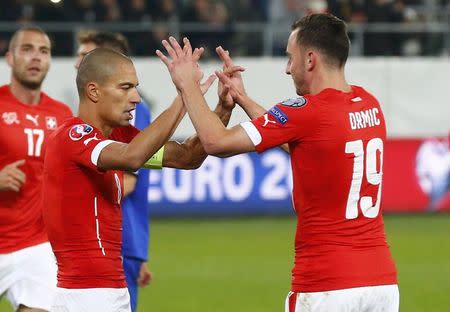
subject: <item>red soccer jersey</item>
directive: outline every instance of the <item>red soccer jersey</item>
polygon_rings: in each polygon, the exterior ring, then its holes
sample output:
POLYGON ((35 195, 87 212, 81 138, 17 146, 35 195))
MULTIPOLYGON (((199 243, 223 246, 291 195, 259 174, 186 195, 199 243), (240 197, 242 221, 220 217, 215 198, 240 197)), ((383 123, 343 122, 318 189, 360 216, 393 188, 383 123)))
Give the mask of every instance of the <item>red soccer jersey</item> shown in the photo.
POLYGON ((316 95, 309 95, 283 102, 275 106, 261 117, 243 125, 259 152, 289 142, 293 174, 293 202, 298 218, 295 242, 295 265, 292 272, 292 292, 317 292, 364 286, 396 284, 396 270, 386 240, 380 205, 383 155, 383 146, 386 136, 385 121, 380 107, 376 99, 362 88, 352 85, 352 92, 344 93, 334 89, 326 89, 316 95))
POLYGON ((19 102, 11 93, 8 84, 0 87, 0 144, 1 148, 0 159, 0 170, 9 164, 24 158, 26 163, 18 168, 26 174, 26 181, 19 193, 10 191, 0 193, 0 254, 13 252, 31 246, 47 241, 42 218, 41 197, 41 189, 43 166, 48 136, 66 119, 72 116, 70 109, 65 105, 49 97, 45 93, 41 93, 40 102, 36 105, 29 105, 19 102))
MULTIPOLYGON (((97 160, 103 148, 113 141, 105 138, 100 131, 85 123, 79 118, 72 118, 65 123, 49 138, 47 154, 45 158, 43 199, 44 203, 44 220, 48 236, 57 260, 58 268, 58 287, 67 288, 121 288, 126 286, 122 265, 121 249, 122 235, 121 202, 123 191, 123 175, 121 171, 115 170, 102 171, 97 168, 97 160)), ((128 142, 138 133, 138 129, 131 127, 122 127, 115 131, 113 137, 119 141, 128 142)))

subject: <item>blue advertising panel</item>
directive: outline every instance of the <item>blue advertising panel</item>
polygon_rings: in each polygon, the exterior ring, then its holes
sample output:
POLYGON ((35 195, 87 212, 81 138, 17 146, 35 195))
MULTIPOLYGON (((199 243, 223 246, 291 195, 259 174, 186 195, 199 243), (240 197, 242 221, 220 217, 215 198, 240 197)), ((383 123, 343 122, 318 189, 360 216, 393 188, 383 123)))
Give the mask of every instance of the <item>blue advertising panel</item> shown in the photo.
POLYGON ((291 197, 292 183, 292 176, 289 158, 288 154, 280 149, 273 149, 261 154, 253 153, 238 155, 228 158, 220 158, 209 156, 200 168, 195 170, 182 170, 166 168, 162 170, 150 170, 150 183, 148 195, 151 214, 155 216, 181 216, 204 215, 208 216, 221 215, 287 214, 293 213, 291 197))

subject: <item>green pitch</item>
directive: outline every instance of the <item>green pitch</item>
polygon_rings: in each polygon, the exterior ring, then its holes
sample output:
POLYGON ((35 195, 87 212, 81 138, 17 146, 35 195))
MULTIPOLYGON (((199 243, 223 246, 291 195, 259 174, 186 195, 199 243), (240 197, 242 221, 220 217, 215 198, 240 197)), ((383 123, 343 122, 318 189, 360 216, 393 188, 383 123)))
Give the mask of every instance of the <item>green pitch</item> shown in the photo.
MULTIPOLYGON (((237 218, 239 219, 167 220, 154 220, 151 229, 151 255, 150 266, 155 276, 151 285, 140 293, 138 311, 163 312, 187 312, 212 311, 216 312, 283 311, 285 297, 289 289, 290 271, 293 261, 293 243, 295 227, 295 218, 237 218)), ((392 215, 384 217, 392 252, 398 265, 401 300, 401 311, 415 312, 424 311, 448 311, 450 303, 450 215, 392 215)), ((12 311, 3 298, 0 302, 0 311, 12 311)))

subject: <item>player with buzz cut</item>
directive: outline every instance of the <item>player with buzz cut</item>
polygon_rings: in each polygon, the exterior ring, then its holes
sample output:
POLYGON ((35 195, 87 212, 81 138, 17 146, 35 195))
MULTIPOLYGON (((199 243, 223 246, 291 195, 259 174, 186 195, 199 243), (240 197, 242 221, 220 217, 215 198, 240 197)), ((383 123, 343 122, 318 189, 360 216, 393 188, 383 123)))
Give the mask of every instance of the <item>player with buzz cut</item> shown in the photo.
POLYGON ((27 26, 16 31, 11 38, 6 56, 7 63, 11 68, 11 79, 9 84, 0 87, 0 144, 1 148, 0 159, 0 296, 5 295, 15 311, 49 311, 51 306, 56 289, 56 263, 44 227, 42 216, 41 193, 43 166, 48 138, 64 120, 72 116, 70 109, 65 105, 51 98, 41 91, 42 83, 48 72, 51 59, 51 45, 48 35, 38 27, 27 26))
MULTIPOLYGON (((43 195, 45 225, 58 265, 58 289, 52 311, 131 311, 130 301, 122 265, 121 246, 122 234, 121 204, 123 197, 123 171, 134 171, 143 166, 171 166, 191 168, 206 155, 199 139, 194 137, 187 143, 166 142, 186 112, 181 97, 177 96, 172 105, 141 132, 129 124, 136 104, 141 100, 137 90, 138 81, 133 63, 128 57, 109 49, 99 48, 87 54, 81 62, 77 74, 77 86, 80 99, 79 114, 62 125, 50 139, 45 160, 43 195), (167 147, 164 152, 157 152, 163 145, 167 147)), ((224 123, 228 122, 232 107, 224 104, 217 114, 224 123)), ((204 84, 199 85, 202 92, 206 92, 215 78, 211 75, 204 84)), ((195 49, 193 58, 198 61, 204 49, 195 49)), ((196 80, 198 84, 203 74, 197 65, 196 80)), ((224 98, 231 100, 225 87, 224 98)))
MULTIPOLYGON (((380 204, 382 183, 384 142, 386 138, 386 125, 378 100, 361 87, 347 84, 344 69, 349 50, 349 42, 345 23, 330 14, 313 14, 294 22, 287 46, 288 63, 285 72, 291 76, 299 97, 281 102, 262 113, 260 107, 246 95, 240 76, 216 72, 237 103, 256 118, 227 130, 209 109, 195 81, 196 66, 189 49, 180 47, 176 40, 171 40, 172 45, 167 49, 170 58, 158 51, 158 55, 166 65, 174 83, 181 94, 186 108, 206 151, 211 154, 223 157, 251 151, 261 152, 288 142, 293 172, 293 203, 297 216, 297 230, 295 240, 295 264, 292 271, 291 290, 286 299, 285 312, 366 311, 378 311, 395 312, 399 310, 399 296, 395 266, 387 244, 380 204), (352 121, 352 116, 362 115, 370 110, 374 122, 352 121)), ((225 66, 231 66, 232 62, 227 53, 219 48, 218 52, 225 61, 225 66)))
MULTIPOLYGON (((149 213, 147 196, 149 181, 149 170, 141 169, 137 174, 130 172, 124 172, 124 198, 122 202, 123 240, 122 253, 124 270, 130 297, 132 312, 137 310, 138 286, 145 287, 150 282, 152 275, 147 265, 149 238, 149 213)), ((157 167, 171 167, 183 169, 194 169, 199 167, 207 156, 200 143, 197 135, 188 138, 182 143, 171 141, 167 142, 155 156, 154 160, 158 162, 157 167)), ((75 68, 78 69, 83 57, 88 53, 97 48, 108 48, 126 55, 130 53, 127 39, 122 34, 90 30, 81 32, 77 36, 79 45, 75 64, 75 68)), ((232 110, 235 105, 233 100, 219 84, 218 95, 220 99, 215 111, 227 125, 232 110)), ((141 130, 150 125, 150 113, 146 104, 142 101, 137 104, 130 124, 141 130)))

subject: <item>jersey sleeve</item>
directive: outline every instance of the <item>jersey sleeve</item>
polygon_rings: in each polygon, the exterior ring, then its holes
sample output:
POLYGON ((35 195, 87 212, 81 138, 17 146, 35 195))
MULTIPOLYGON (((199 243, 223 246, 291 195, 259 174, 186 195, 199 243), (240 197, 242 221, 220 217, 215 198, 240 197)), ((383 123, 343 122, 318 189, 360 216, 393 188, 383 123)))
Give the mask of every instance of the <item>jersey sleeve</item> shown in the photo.
POLYGON ((262 152, 268 149, 287 143, 292 143, 299 142, 314 132, 316 125, 317 113, 310 103, 308 108, 306 105, 307 101, 302 97, 305 102, 303 106, 291 106, 284 104, 286 101, 276 105, 261 116, 249 122, 240 123, 247 133, 255 146, 257 152, 262 152))
POLYGON ((77 124, 79 125, 74 125, 65 131, 62 136, 61 145, 64 152, 69 160, 79 165, 92 169, 97 170, 97 164, 101 151, 107 146, 112 143, 118 143, 113 140, 105 139, 100 131, 86 124, 77 124))
POLYGON ((114 129, 111 135, 111 139, 120 142, 127 143, 131 142, 136 135, 140 132, 140 130, 133 126, 129 125, 130 126, 126 126, 115 128, 114 129))

